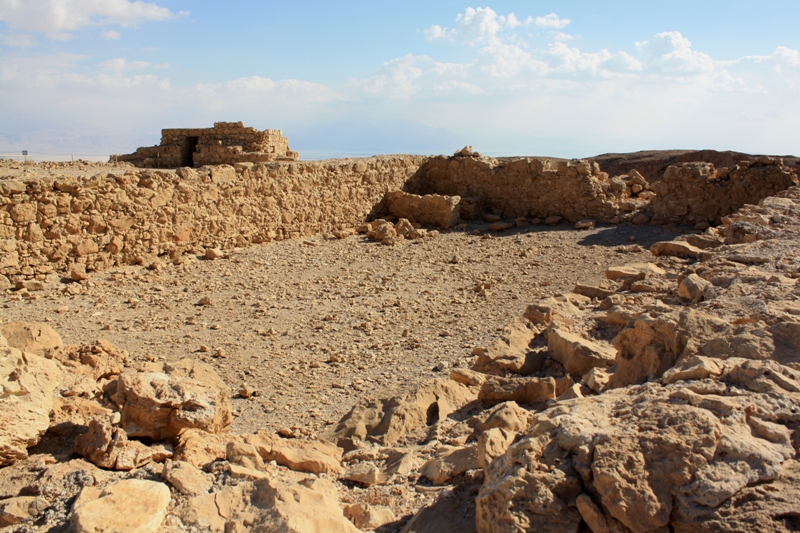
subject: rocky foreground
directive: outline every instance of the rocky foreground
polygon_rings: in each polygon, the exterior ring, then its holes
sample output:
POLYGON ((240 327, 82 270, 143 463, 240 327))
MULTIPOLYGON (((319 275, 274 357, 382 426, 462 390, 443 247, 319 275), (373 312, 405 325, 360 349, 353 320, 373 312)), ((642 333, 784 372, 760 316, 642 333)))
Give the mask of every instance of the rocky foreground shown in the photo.
POLYGON ((578 284, 571 293, 536 301, 489 348, 476 350, 471 368, 453 368, 448 377, 427 381, 406 395, 362 401, 337 423, 309 439, 287 432, 231 433, 231 391, 211 366, 198 360, 134 362, 123 348, 103 341, 67 346, 46 323, 10 323, 0 326, 0 378, 3 389, 0 431, 0 521, 8 531, 228 531, 487 531, 797 531, 800 524, 800 264, 800 188, 795 187, 724 218, 720 227, 651 246, 652 261, 609 267, 605 286, 578 284))

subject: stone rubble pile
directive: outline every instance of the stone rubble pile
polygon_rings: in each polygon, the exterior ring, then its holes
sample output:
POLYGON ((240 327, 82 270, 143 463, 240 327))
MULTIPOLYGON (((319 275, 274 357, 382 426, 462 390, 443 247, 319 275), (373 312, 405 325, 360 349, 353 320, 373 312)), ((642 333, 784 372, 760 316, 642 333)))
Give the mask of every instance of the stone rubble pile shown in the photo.
MULTIPOLYGON (((295 439, 264 432, 230 434, 232 392, 210 366, 190 358, 174 363, 150 362, 132 367, 126 351, 100 339, 95 344, 68 346, 45 324, 17 323, 0 325, 0 384, 3 388, 0 447, 0 523, 29 532, 68 527, 70 531, 219 532, 295 531, 511 532, 522 531, 796 531, 800 483, 800 187, 794 187, 724 217, 722 225, 653 246, 653 261, 607 269, 608 288, 577 286, 576 291, 533 302, 492 346, 474 349, 470 361, 402 396, 366 401, 314 439, 295 439)), ((401 219, 395 224, 377 220, 368 227, 378 238, 382 232, 415 225, 401 219)))

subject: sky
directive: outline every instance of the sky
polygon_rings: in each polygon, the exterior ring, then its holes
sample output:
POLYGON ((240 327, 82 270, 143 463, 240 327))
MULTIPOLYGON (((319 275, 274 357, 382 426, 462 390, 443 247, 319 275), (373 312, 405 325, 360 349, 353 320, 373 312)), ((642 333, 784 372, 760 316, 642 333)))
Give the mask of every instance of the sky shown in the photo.
POLYGON ((479 5, 462 1, 310 0, 245 2, 236 0, 0 0, 0 156, 27 149, 37 160, 129 153, 139 146, 158 145, 161 128, 210 127, 215 121, 240 121, 260 129, 281 129, 303 159, 388 153, 450 154, 467 144, 488 155, 585 157, 603 153, 658 149, 712 149, 774 154, 800 154, 800 1, 672 0, 665 2, 622 0, 496 1, 479 5))

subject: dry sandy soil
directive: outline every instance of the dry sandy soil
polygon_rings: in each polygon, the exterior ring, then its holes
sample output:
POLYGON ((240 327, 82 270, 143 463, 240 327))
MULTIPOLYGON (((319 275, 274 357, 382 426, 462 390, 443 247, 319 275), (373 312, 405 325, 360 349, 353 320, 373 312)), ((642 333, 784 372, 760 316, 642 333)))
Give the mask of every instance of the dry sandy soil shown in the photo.
POLYGON ((91 274, 86 282, 54 281, 28 299, 12 292, 0 295, 1 321, 48 321, 68 343, 91 342, 102 337, 129 351, 134 361, 175 360, 192 356, 212 364, 232 389, 235 418, 232 431, 250 432, 262 427, 274 430, 288 428, 296 434, 312 434, 343 416, 360 399, 395 395, 454 366, 469 366, 472 349, 493 344, 501 329, 523 313, 526 306, 536 299, 571 290, 576 282, 603 285, 606 267, 653 258, 646 250, 654 241, 670 239, 681 232, 677 227, 621 226, 578 231, 568 226, 530 226, 491 235, 486 224, 472 224, 465 230, 440 233, 439 237, 385 247, 359 235, 342 240, 309 239, 278 242, 235 250, 213 261, 191 256, 181 265, 167 264, 155 270, 132 266, 91 274), (206 297, 211 305, 199 304, 206 297))

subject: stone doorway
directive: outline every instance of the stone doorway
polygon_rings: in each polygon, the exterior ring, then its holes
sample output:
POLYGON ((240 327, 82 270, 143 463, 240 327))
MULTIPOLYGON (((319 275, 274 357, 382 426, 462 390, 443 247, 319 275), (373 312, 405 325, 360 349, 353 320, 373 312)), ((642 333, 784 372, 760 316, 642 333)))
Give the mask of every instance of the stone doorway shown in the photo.
POLYGON ((181 157, 180 166, 185 167, 194 167, 194 160, 193 156, 199 141, 199 137, 186 137, 182 140, 181 147, 181 157))

